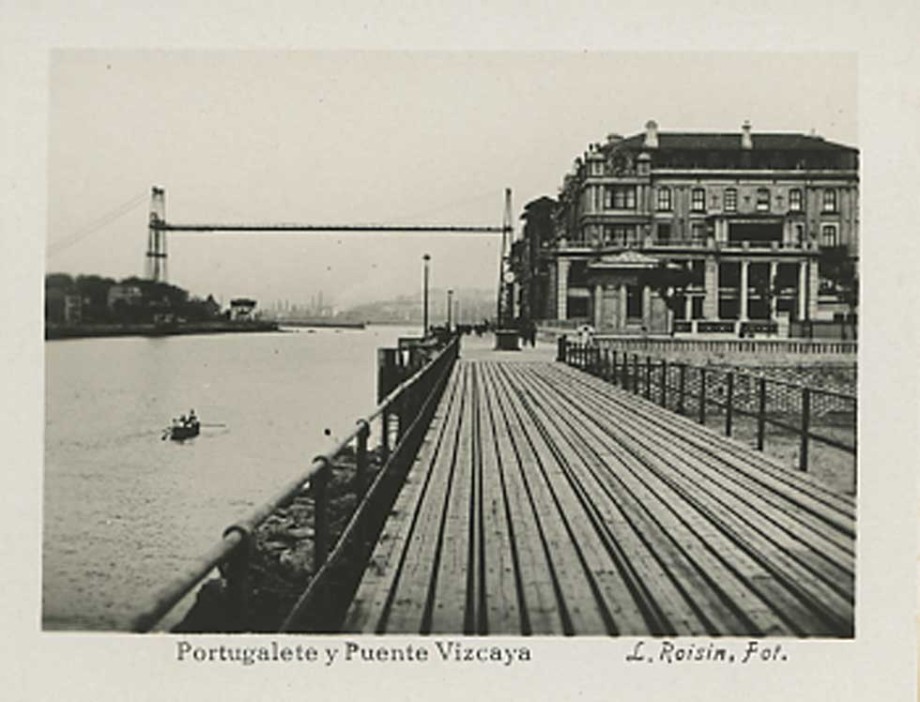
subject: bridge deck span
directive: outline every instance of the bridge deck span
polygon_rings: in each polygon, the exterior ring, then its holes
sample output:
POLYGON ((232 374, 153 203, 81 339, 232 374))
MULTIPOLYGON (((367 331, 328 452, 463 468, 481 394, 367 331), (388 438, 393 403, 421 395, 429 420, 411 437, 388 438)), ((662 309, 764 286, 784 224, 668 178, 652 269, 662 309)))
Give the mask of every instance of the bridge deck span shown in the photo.
POLYGON ((346 632, 384 633, 810 636, 843 637, 853 636, 855 509, 853 498, 831 492, 806 475, 787 470, 769 458, 692 421, 564 365, 535 359, 532 353, 498 355, 472 351, 457 364, 425 440, 363 576, 345 621, 346 632))

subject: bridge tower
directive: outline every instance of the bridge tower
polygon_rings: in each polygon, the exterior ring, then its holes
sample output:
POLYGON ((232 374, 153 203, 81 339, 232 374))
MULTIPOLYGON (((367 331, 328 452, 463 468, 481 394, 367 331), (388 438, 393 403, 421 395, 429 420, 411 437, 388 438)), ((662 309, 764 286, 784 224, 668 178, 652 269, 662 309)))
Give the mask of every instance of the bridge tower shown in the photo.
POLYGON ((153 186, 151 194, 149 220, 148 241, 145 264, 145 277, 155 282, 167 282, 167 261, 166 232, 161 225, 165 223, 165 189, 153 186))

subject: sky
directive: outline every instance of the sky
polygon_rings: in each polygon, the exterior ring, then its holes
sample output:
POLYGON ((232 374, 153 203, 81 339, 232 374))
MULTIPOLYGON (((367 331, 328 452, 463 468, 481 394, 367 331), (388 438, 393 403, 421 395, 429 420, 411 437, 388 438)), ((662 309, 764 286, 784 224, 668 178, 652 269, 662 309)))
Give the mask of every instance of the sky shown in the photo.
MULTIPOLYGON (((857 62, 853 53, 696 53, 512 52, 56 50, 52 53, 49 98, 47 272, 98 273, 117 278, 143 274, 150 186, 166 188, 166 220, 179 223, 502 224, 504 188, 512 188, 515 221, 526 202, 543 195, 555 196, 564 175, 591 142, 603 141, 608 133, 635 134, 652 118, 662 131, 738 131, 746 118, 756 131, 815 133, 857 147, 857 62)), ((169 280, 199 295, 251 296, 266 307, 275 301, 306 302, 320 290, 339 307, 419 291, 423 256, 430 253, 432 288, 492 288, 496 285, 500 234, 196 234, 168 234, 169 280)))

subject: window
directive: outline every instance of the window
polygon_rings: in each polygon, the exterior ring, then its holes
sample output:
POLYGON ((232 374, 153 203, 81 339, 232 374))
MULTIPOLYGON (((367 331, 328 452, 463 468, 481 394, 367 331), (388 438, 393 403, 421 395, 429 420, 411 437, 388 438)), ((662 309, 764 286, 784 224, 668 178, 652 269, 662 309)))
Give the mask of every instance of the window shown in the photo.
POLYGON ((805 242, 805 228, 803 224, 795 224, 796 242, 797 245, 802 246, 805 242))
POLYGON ((610 209, 636 209, 636 186, 611 186, 605 189, 605 208, 610 209))
POLYGON ((760 212, 770 212, 770 191, 766 188, 758 188, 756 192, 756 210, 760 212))
POLYGON ((613 225, 611 242, 617 246, 629 246, 637 244, 636 229, 635 225, 613 225))
POLYGON ((693 188, 691 194, 691 210, 695 212, 705 212, 706 207, 705 202, 705 188, 693 188))
POLYGON ((733 212, 737 211, 737 190, 734 188, 726 188, 724 194, 724 208, 726 212, 733 212))
POLYGON ((703 240, 703 224, 700 222, 693 222, 691 225, 691 237, 692 241, 698 242, 703 240))
POLYGON ((671 189, 668 187, 660 187, 657 192, 657 209, 660 211, 670 211, 672 208, 672 200, 671 189))
POLYGON ((657 239, 659 243, 668 243, 671 238, 671 223, 657 223, 657 239))
POLYGON ((821 245, 824 247, 834 247, 838 245, 837 234, 837 229, 836 225, 830 224, 822 225, 821 236, 821 245))
POLYGON ((789 207, 790 211, 799 212, 803 210, 802 191, 803 190, 796 188, 789 190, 789 207))
POLYGON ((822 211, 827 212, 837 212, 837 193, 836 189, 830 188, 826 188, 823 192, 823 200, 822 211))

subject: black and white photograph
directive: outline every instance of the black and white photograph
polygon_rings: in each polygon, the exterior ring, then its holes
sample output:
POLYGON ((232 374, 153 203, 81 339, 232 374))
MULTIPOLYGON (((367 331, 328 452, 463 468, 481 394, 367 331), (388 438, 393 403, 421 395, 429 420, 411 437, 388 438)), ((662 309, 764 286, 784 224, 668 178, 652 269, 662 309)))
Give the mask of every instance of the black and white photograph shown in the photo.
MULTIPOLYGON (((917 134, 905 135, 903 154, 878 149, 904 135, 903 116, 886 127, 866 78, 877 65, 855 48, 636 48, 444 47, 112 45, 62 42, 43 54, 42 182, 32 312, 37 433, 29 433, 35 526, 20 544, 35 569, 31 626, 42 648, 65 653, 84 641, 142 659, 168 678, 283 674, 316 675, 328 695, 341 675, 383 694, 413 670, 433 693, 438 675, 552 679, 553 699, 598 665, 659 693, 691 669, 718 678, 719 700, 737 676, 767 677, 761 700, 807 677, 835 698, 890 686, 871 676, 852 684, 846 667, 875 645, 885 626, 885 543, 917 537, 919 512, 893 532, 895 496, 915 491, 915 456, 877 437, 918 414, 913 397, 902 415, 883 401, 883 387, 915 391, 916 370, 890 380, 915 334, 906 316, 891 324, 896 299, 913 299, 915 285, 879 258, 880 240, 903 236, 874 203, 892 173, 916 155, 917 134)), ((594 680, 569 692, 600 699, 605 685, 594 680)), ((886 642, 916 656, 916 623, 909 640, 886 642)), ((890 604, 906 602, 903 579, 890 604)))
POLYGON ((854 634, 859 243, 859 159, 854 56, 558 55, 60 51, 51 66, 49 235, 45 283, 46 435, 42 621, 45 629, 350 632, 372 634, 850 637, 854 634), (783 77, 767 91, 745 77, 768 70, 783 77))

